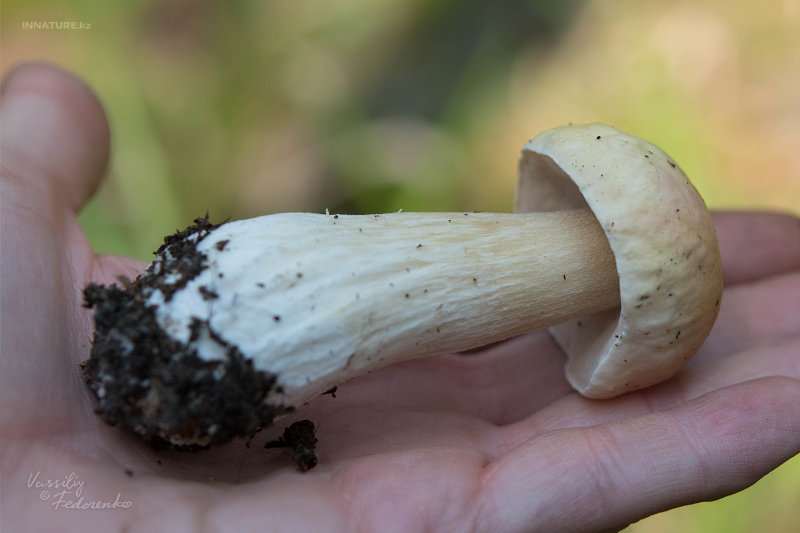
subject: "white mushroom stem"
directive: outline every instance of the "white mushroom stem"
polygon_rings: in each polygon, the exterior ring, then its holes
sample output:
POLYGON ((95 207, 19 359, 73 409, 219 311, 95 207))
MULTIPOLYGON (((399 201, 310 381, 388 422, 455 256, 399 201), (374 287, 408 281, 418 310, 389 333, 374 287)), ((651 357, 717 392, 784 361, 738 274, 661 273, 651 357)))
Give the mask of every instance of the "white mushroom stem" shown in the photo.
POLYGON ((273 215, 225 224, 204 237, 196 248, 207 256, 207 267, 167 302, 160 290, 150 294, 149 303, 156 305, 159 324, 174 338, 194 345, 199 356, 208 360, 223 359, 226 351, 215 337, 237 347, 259 369, 276 374, 279 390, 269 400, 297 406, 332 387, 376 367, 427 355, 463 351, 619 305, 619 284, 614 256, 601 226, 589 210, 582 210, 528 214, 447 213, 404 213, 358 216, 292 213, 273 215), (192 319, 207 320, 212 333, 190 340, 192 319))

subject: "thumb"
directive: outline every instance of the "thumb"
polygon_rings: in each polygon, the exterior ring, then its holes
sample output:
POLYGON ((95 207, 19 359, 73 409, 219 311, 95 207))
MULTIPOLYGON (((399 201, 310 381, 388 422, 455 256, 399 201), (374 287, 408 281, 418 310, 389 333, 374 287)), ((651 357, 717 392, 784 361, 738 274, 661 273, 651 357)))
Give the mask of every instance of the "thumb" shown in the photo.
POLYGON ((68 427, 77 379, 77 363, 85 354, 90 332, 87 311, 81 308, 79 280, 89 277, 92 255, 74 215, 88 199, 98 185, 107 163, 109 150, 109 130, 105 115, 96 97, 80 80, 56 67, 43 64, 27 64, 13 69, 4 82, 0 108, 2 127, 0 134, 0 205, 0 256, 2 263, 0 286, 2 301, 0 348, 4 356, 0 368, 0 433, 11 436, 10 427, 19 436, 46 428, 59 432, 68 427))
POLYGON ((45 195, 77 212, 97 188, 108 161, 110 144, 108 123, 101 105, 93 93, 81 80, 57 67, 42 63, 28 63, 14 68, 6 77, 3 83, 0 110, 2 114, 2 130, 1 134, 3 186, 21 188, 26 196, 45 195))

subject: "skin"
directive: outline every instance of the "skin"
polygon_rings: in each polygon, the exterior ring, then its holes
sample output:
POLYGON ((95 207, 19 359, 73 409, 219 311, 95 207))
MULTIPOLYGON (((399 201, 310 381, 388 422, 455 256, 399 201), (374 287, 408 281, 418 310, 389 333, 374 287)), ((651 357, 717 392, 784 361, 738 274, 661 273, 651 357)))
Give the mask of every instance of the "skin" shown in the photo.
MULTIPOLYGON (((91 314, 82 307, 81 289, 90 281, 113 282, 120 273, 133 278, 145 265, 132 259, 95 254, 74 217, 99 185, 109 155, 109 126, 99 102, 80 80, 51 66, 32 64, 16 68, 5 81, 2 99, 2 353, 0 361, 0 459, 2 463, 2 521, 16 530, 35 531, 595 531, 616 530, 653 513, 699 501, 716 499, 746 488, 800 450, 800 219, 785 215, 762 213, 716 213, 727 288, 718 322, 701 351, 674 379, 648 390, 605 401, 589 401, 571 390, 563 376, 564 357, 544 331, 523 336, 469 354, 442 356, 391 366, 340 386, 335 398, 325 394, 254 438, 249 448, 241 441, 200 453, 154 452, 127 434, 108 426, 92 413, 93 401, 79 376, 78 363, 88 356, 92 331, 91 314), (297 472, 285 450, 264 450, 263 443, 280 435, 287 424, 305 417, 317 423, 319 466, 304 475, 297 472), (54 508, 58 490, 27 486, 38 471, 37 481, 60 480, 72 472, 83 482, 83 501, 130 501, 129 508, 84 511, 54 508)), ((78 501, 74 493, 63 501, 78 501)))

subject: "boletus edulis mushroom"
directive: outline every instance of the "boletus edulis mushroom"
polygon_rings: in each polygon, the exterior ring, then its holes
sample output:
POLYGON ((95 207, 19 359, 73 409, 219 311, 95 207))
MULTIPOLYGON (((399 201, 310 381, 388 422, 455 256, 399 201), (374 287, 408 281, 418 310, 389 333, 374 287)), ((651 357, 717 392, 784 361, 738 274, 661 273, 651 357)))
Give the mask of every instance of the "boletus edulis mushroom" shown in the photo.
POLYGON ((90 359, 83 363, 83 375, 98 402, 97 412, 110 423, 130 429, 155 446, 197 447, 220 443, 249 434, 327 390, 365 372, 402 360, 471 349, 547 326, 567 355, 566 376, 575 389, 588 398, 603 399, 651 386, 674 375, 702 344, 717 317, 722 293, 721 264, 715 230, 703 200, 674 160, 654 145, 602 124, 564 126, 540 134, 522 148, 515 214, 471 213, 400 213, 352 216, 329 214, 285 213, 215 225, 205 219, 167 239, 144 274, 123 287, 90 285, 85 292, 87 306, 95 308, 96 331, 90 359))

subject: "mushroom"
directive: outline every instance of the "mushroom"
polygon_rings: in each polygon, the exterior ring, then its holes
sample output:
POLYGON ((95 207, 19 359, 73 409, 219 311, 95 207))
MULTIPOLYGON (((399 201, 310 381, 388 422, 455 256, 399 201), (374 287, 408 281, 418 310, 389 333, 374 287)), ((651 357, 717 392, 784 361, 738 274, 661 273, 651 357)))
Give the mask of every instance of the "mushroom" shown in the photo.
POLYGON ((201 447, 248 435, 318 395, 358 375, 395 362, 430 355, 461 351, 547 327, 567 355, 566 376, 573 387, 587 398, 604 399, 649 386, 671 377, 698 349, 714 324, 722 293, 720 256, 714 226, 702 199, 673 159, 654 145, 602 124, 560 127, 540 134, 522 148, 515 214, 463 213, 398 213, 355 216, 299 213, 277 214, 215 226, 206 219, 166 240, 146 272, 124 287, 90 285, 85 291, 87 306, 95 308, 96 331, 91 357, 82 364, 84 377, 98 401, 97 411, 109 422, 131 429, 155 446, 201 447))

